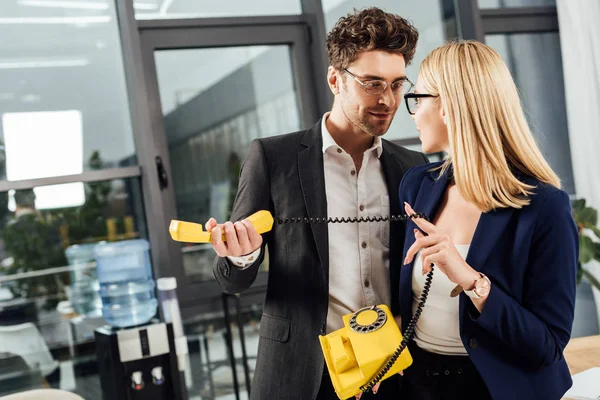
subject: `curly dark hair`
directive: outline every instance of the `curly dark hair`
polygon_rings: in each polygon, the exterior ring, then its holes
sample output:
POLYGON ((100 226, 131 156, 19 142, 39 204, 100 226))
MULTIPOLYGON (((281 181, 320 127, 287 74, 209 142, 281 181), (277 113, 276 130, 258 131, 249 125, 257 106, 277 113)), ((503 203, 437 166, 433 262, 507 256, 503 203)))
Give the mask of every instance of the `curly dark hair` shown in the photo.
POLYGON ((339 70, 345 68, 355 60, 362 51, 383 50, 392 53, 402 54, 407 66, 411 62, 415 52, 418 39, 418 32, 411 22, 397 15, 389 13, 375 7, 371 7, 359 11, 355 9, 352 13, 340 18, 328 35, 326 41, 330 65, 339 70))

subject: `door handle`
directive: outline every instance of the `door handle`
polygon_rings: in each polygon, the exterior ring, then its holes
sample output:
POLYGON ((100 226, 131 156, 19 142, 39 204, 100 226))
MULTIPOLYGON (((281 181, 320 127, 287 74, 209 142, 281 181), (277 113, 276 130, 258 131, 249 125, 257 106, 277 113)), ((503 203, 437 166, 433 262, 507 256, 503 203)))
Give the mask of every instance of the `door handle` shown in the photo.
POLYGON ((161 157, 156 155, 155 160, 159 185, 161 191, 167 188, 168 188, 169 182, 167 172, 161 157))

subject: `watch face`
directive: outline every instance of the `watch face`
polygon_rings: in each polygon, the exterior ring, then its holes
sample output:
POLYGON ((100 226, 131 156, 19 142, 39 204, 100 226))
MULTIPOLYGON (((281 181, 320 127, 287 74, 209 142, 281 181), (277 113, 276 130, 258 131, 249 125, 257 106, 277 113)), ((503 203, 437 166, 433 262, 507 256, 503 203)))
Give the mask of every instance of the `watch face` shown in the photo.
POLYGON ((476 281, 474 290, 477 294, 478 295, 482 297, 488 295, 490 291, 490 280, 484 277, 482 278, 481 278, 476 281))

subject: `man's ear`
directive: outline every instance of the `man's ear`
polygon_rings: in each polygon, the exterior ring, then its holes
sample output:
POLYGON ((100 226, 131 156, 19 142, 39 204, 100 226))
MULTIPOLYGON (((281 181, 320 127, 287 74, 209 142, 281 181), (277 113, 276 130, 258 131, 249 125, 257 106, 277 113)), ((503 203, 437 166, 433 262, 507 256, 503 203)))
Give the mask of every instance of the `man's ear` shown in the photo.
POLYGON ((338 76, 337 71, 333 66, 329 66, 328 71, 327 78, 330 89, 334 95, 335 95, 339 94, 340 90, 340 86, 341 82, 338 76))

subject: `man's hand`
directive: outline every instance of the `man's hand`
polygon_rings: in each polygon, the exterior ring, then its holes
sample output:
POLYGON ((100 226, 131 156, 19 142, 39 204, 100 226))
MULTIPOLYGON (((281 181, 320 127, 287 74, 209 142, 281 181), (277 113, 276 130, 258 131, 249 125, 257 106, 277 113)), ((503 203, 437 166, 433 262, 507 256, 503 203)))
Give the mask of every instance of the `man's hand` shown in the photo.
POLYGON ((205 225, 206 231, 211 232, 212 246, 216 252, 220 257, 233 256, 243 256, 251 253, 260 248, 263 242, 262 236, 258 233, 250 222, 246 219, 233 223, 229 221, 223 224, 219 224, 213 217, 205 225), (226 242, 222 240, 223 231, 225 234, 226 242))

